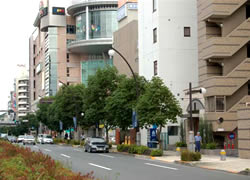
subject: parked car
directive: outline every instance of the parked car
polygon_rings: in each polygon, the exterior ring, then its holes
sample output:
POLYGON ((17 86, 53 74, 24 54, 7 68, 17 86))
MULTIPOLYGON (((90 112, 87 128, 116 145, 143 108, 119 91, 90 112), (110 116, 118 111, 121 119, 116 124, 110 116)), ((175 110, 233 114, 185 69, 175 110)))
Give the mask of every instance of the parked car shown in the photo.
POLYGON ((53 144, 53 139, 51 135, 45 134, 44 133, 42 140, 42 144, 53 144))
POLYGON ((24 144, 22 145, 31 144, 35 145, 36 143, 35 144, 35 140, 34 136, 30 135, 26 135, 28 136, 24 136, 23 143, 24 144))
POLYGON ((109 151, 109 146, 105 141, 103 138, 86 138, 85 144, 84 147, 85 152, 90 152, 88 153, 95 152, 104 152, 108 153, 109 151))
POLYGON ((37 144, 38 143, 42 144, 43 134, 38 134, 37 140, 37 144))
POLYGON ((18 143, 22 143, 24 139, 24 135, 20 135, 19 137, 18 135, 17 142, 18 143))
POLYGON ((14 136, 7 136, 8 141, 12 143, 16 143, 17 142, 17 138, 14 136))

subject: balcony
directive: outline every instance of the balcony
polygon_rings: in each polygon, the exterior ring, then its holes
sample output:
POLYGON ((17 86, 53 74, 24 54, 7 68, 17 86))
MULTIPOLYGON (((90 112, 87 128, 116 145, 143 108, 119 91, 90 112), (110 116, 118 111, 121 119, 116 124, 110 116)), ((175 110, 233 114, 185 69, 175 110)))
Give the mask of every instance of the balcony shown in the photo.
POLYGON ((30 86, 26 83, 22 83, 17 85, 19 86, 17 87, 26 87, 30 86))
POLYGON ((204 58, 202 59, 221 58, 226 58, 230 57, 235 54, 238 50, 248 43, 249 39, 249 37, 244 38, 232 37, 213 37, 209 39, 204 43, 203 50, 201 56, 204 58))
POLYGON ((25 105, 30 104, 26 101, 19 101, 18 104, 21 105, 25 105))
POLYGON ((26 107, 20 107, 19 106, 18 111, 27 111, 29 109, 26 107))
POLYGON ((248 1, 246 0, 205 0, 200 4, 200 8, 201 20, 206 20, 211 18, 212 19, 216 19, 225 18, 231 15, 238 9, 248 1))
POLYGON ((17 99, 28 99, 28 96, 26 95, 22 95, 17 97, 19 98, 17 99))
POLYGON ((20 89, 19 88, 18 93, 24 93, 28 92, 28 89, 20 89))
POLYGON ((108 51, 112 46, 112 38, 102 38, 100 39, 95 39, 83 40, 75 41, 71 42, 68 46, 68 50, 71 52, 76 53, 81 53, 96 54, 100 54, 104 52, 108 52, 108 51))

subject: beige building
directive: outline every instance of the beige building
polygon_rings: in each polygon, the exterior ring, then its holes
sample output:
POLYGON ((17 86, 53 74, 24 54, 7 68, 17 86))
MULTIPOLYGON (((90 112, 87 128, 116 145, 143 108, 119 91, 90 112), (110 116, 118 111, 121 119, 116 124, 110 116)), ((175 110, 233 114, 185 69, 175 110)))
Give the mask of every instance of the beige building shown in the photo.
MULTIPOLYGON (((117 12, 118 16, 118 29, 113 35, 113 47, 121 53, 126 59, 132 68, 135 73, 139 73, 138 60, 138 18, 137 3, 135 0, 131 1, 126 1, 122 0, 118 1, 119 6, 120 6, 117 12)), ((122 59, 119 55, 115 53, 113 60, 113 64, 118 70, 120 74, 124 74, 129 76, 133 76, 127 64, 122 59)))
POLYGON ((250 2, 246 0, 198 0, 198 8, 199 52, 199 84, 207 89, 207 93, 205 95, 206 119, 212 122, 216 141, 222 145, 224 142, 233 144, 228 137, 229 133, 235 132, 236 136, 236 139, 234 143, 239 152, 239 156, 243 158, 250 158, 250 80, 250 47, 249 43, 250 37, 250 2))

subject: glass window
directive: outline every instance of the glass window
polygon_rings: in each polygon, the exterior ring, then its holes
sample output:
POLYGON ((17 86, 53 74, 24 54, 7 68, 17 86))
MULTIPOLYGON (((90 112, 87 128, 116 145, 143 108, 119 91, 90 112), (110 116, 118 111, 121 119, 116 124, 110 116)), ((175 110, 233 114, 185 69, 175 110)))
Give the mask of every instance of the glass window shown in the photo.
POLYGON ((72 25, 67 25, 67 34, 76 34, 76 26, 72 25))
POLYGON ((191 28, 189 27, 184 27, 184 37, 191 37, 191 28))
POLYGON ((178 126, 168 126, 168 135, 171 136, 178 136, 178 126))
POLYGON ((154 28, 153 31, 153 43, 156 43, 157 41, 157 28, 154 28))
POLYGON ((216 97, 216 111, 219 112, 224 112, 225 108, 225 100, 224 96, 220 96, 222 97, 216 97))
POLYGON ((154 13, 157 9, 157 0, 153 0, 153 11, 154 13))
POLYGON ((76 17, 76 39, 79 40, 85 40, 86 38, 86 13, 82 13, 84 14, 81 14, 77 16, 76 17))
POLYGON ((154 75, 156 76, 158 73, 157 61, 154 61, 154 75))
POLYGON ((215 112, 215 98, 213 97, 207 97, 205 102, 206 104, 206 111, 209 112, 215 112))

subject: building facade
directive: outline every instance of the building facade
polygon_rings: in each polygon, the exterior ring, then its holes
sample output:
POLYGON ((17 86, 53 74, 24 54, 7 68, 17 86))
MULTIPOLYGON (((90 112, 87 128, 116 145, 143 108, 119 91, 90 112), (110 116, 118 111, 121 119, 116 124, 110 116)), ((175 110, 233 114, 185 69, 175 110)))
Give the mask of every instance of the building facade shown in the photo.
POLYGON ((219 0, 215 2, 211 0, 198 0, 198 18, 199 40, 199 84, 207 89, 207 93, 205 94, 206 110, 205 118, 211 122, 212 122, 216 141, 223 145, 223 143, 231 145, 233 144, 239 151, 239 156, 243 158, 250 158, 250 102, 250 60, 250 47, 249 43, 250 37, 250 2, 246 0, 241 0, 227 1, 219 0), (235 134, 236 139, 231 141, 228 137, 229 134, 235 134))
MULTIPOLYGON (((114 32, 113 37, 113 47, 121 53, 126 59, 132 68, 135 73, 139 73, 139 69, 138 62, 139 64, 138 45, 138 5, 136 0, 130 1, 118 0, 119 8, 117 12, 118 30, 114 32)), ((128 66, 120 56, 116 53, 115 54, 113 58, 113 62, 114 66, 118 69, 119 74, 124 74, 129 76, 133 76, 128 66)))
POLYGON ((76 26, 76 36, 75 41, 73 41, 68 45, 68 49, 70 53, 74 54, 77 58, 80 65, 80 75, 81 83, 87 85, 89 76, 94 75, 98 68, 102 68, 113 65, 113 60, 108 56, 108 51, 112 46, 112 36, 114 31, 117 30, 117 22, 116 18, 117 8, 117 0, 99 0, 95 1, 81 0, 73 0, 71 5, 67 10, 70 16, 75 20, 76 26))
MULTIPOLYGON (((148 79, 150 79, 154 76, 159 76, 170 89, 180 103, 182 108, 184 108, 184 103, 182 99, 185 95, 183 90, 188 88, 190 82, 192 82, 195 88, 198 84, 198 65, 197 60, 198 56, 197 51, 197 17, 196 0, 145 0, 138 2, 139 6, 138 20, 139 22, 139 74, 144 76, 148 79)), ((169 124, 162 132, 168 132, 170 144, 173 144, 177 141, 179 141, 178 130, 178 124, 169 124)), ((145 145, 148 139, 148 132, 144 129, 141 133, 142 140, 141 143, 145 145)))

